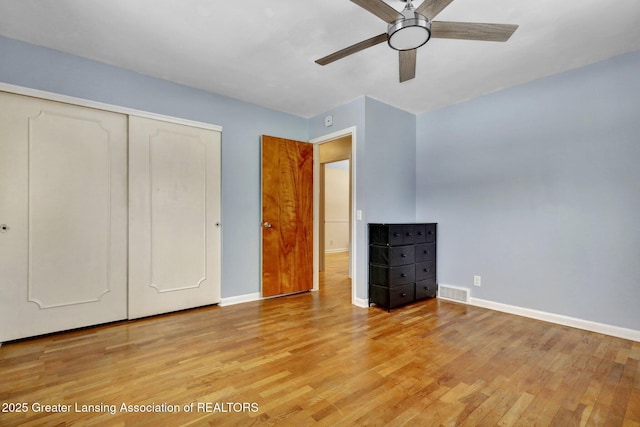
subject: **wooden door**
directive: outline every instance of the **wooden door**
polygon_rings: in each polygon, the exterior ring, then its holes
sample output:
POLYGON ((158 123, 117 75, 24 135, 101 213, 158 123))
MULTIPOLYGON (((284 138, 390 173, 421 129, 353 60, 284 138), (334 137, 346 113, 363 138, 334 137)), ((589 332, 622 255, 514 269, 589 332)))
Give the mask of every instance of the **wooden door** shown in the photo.
POLYGON ((0 342, 20 338, 118 320, 126 319, 127 217, 127 134, 127 117, 120 114, 0 92, 0 224, 5 224, 0 230, 0 342))
POLYGON ((130 168, 129 201, 129 319, 217 303, 220 301, 220 266, 221 262, 220 235, 220 132, 132 116, 129 125, 129 162, 130 168))
POLYGON ((305 291, 313 288, 313 144, 267 136, 262 136, 262 296, 267 297, 305 291))

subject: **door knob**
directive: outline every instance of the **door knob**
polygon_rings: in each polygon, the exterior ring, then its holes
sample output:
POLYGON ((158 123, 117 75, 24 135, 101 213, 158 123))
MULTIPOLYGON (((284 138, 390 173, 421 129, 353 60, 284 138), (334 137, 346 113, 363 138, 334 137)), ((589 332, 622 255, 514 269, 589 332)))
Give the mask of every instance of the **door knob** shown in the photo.
POLYGON ((0 227, 0 233, 6 233, 9 229, 9 227, 5 224, 1 224, 0 227))
POLYGON ((272 224, 269 222, 265 221, 263 224, 264 227, 267 228, 272 228, 272 224))

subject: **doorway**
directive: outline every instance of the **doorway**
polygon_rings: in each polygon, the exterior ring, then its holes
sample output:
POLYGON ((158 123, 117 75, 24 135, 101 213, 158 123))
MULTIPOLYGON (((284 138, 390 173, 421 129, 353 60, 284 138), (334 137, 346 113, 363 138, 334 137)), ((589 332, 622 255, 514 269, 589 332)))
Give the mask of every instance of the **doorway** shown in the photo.
POLYGON ((350 250, 350 161, 349 159, 333 162, 321 163, 320 168, 321 201, 320 214, 320 241, 323 247, 320 253, 320 293, 344 301, 350 292, 349 256, 350 250))
MULTIPOLYGON (((321 212, 322 224, 320 237, 324 246, 324 250, 321 255, 333 254, 349 252, 350 248, 350 168, 350 159, 320 164, 321 170, 321 212)), ((325 262, 321 261, 319 270, 324 271, 325 262)))
POLYGON ((316 144, 315 191, 315 215, 316 220, 315 229, 315 266, 314 290, 319 290, 319 281, 320 273, 325 271, 329 255, 333 268, 337 260, 341 263, 346 263, 345 268, 339 268, 343 273, 345 279, 351 278, 351 300, 355 303, 354 268, 355 259, 354 246, 354 219, 355 179, 355 160, 353 155, 355 144, 355 128, 350 128, 310 141, 316 144), (333 208, 337 208, 342 213, 338 214, 331 213, 333 208))

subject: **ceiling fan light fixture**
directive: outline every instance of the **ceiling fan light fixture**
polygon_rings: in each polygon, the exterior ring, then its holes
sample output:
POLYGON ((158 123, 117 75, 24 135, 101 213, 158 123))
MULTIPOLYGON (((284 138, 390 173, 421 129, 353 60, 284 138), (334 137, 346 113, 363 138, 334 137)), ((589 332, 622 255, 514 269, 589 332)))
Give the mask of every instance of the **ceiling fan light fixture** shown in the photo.
POLYGON ((418 13, 414 13, 414 17, 402 19, 389 24, 387 33, 388 37, 388 43, 391 48, 401 51, 415 49, 425 44, 430 39, 431 33, 431 24, 428 19, 418 13))
MULTIPOLYGON (((337 51, 315 61, 321 65, 325 65, 386 41, 392 49, 399 51, 399 79, 401 83, 415 78, 417 49, 429 41, 432 35, 432 20, 453 1, 451 0, 422 0, 420 6, 416 9, 413 5, 413 0, 399 0, 406 4, 404 9, 400 12, 388 4, 388 0, 350 0, 354 3, 381 19, 387 23, 387 31, 337 51)), ((473 22, 452 22, 436 21, 434 29, 436 38, 503 42, 507 41, 516 30, 519 25, 483 23, 473 22)))

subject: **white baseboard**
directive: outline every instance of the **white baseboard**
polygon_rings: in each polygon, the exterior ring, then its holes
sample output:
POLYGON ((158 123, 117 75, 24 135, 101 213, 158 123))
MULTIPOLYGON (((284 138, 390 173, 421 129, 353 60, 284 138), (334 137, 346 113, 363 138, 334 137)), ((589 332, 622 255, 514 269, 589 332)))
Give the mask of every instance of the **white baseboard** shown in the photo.
POLYGON ((493 310, 517 315, 571 327, 599 333, 639 342, 640 342, 640 331, 586 320, 571 317, 552 313, 495 302, 471 297, 469 300, 469 305, 485 308, 493 310))
POLYGON ((248 302, 257 301, 261 299, 260 292, 254 293, 225 298, 221 298, 220 306, 226 306, 238 304, 248 302))
POLYGON ((368 299, 363 299, 354 297, 352 301, 352 304, 359 307, 363 308, 367 308, 369 307, 369 303, 368 299))

